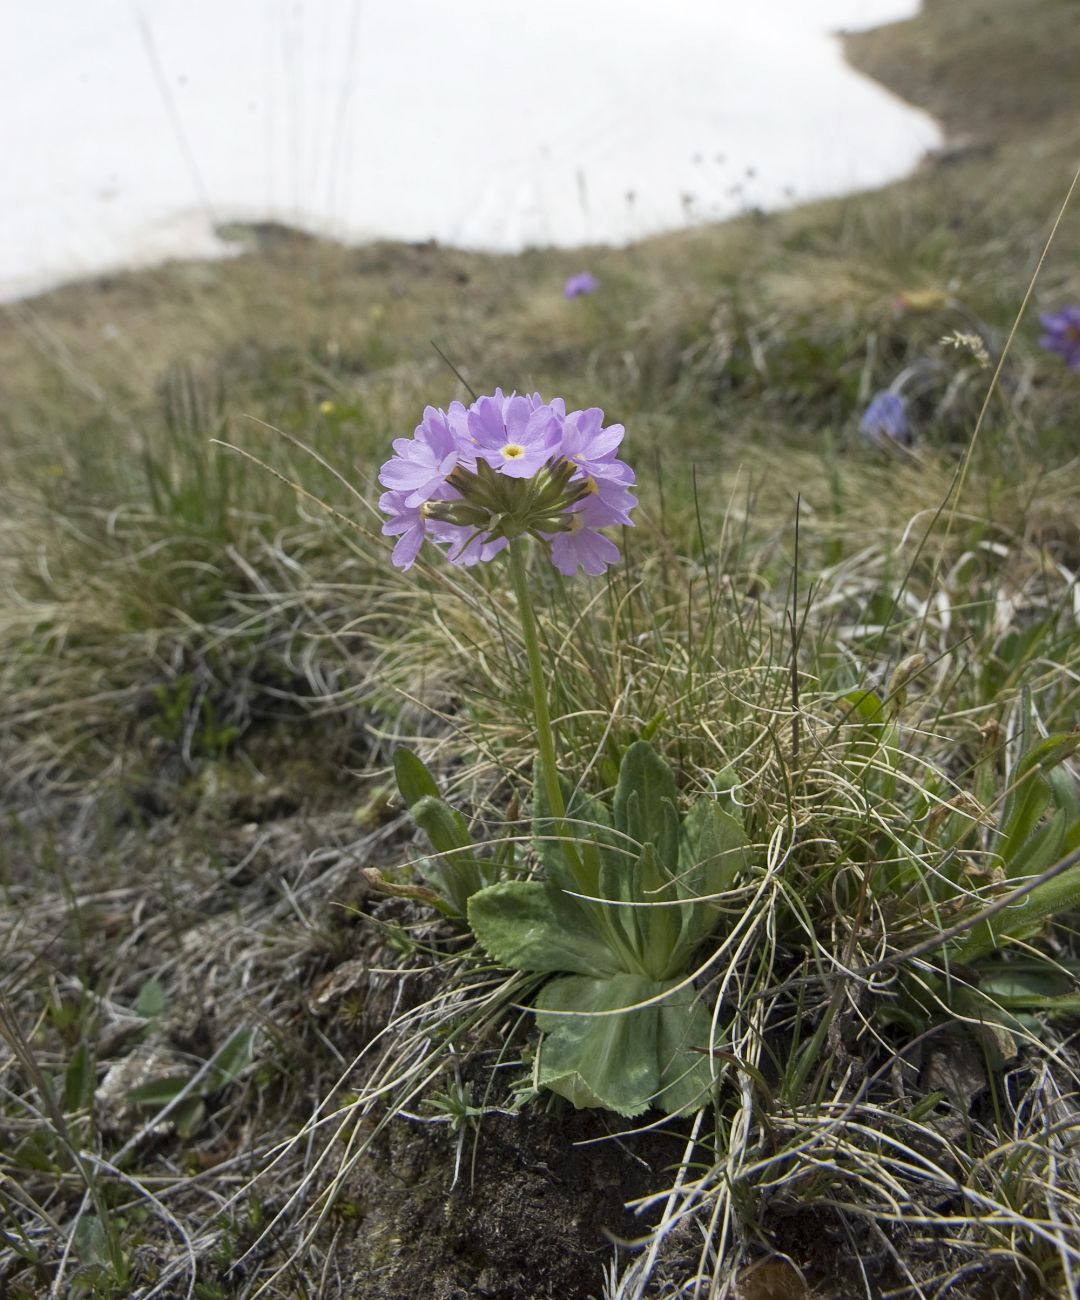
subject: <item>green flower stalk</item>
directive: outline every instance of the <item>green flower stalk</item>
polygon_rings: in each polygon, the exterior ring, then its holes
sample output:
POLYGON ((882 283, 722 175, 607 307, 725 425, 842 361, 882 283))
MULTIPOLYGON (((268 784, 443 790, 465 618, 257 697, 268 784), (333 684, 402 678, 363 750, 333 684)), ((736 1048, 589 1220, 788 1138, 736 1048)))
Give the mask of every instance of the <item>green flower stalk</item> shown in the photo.
POLYGON ((566 809, 559 782, 554 733, 547 696, 545 677, 537 631, 537 624, 526 577, 522 540, 515 540, 509 547, 511 577, 517 601, 522 632, 527 654, 541 775, 547 800, 567 863, 581 891, 588 894, 596 883, 586 877, 581 859, 565 824, 566 809))

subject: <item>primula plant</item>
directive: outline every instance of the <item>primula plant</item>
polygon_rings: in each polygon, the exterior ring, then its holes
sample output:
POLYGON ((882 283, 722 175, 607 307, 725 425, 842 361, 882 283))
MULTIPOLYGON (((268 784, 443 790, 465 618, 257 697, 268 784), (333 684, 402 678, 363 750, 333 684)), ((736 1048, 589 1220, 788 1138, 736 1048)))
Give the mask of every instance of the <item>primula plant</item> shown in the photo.
POLYGON ((395 456, 382 467, 384 532, 395 537, 394 564, 407 569, 427 540, 442 548, 451 564, 468 565, 507 553, 528 660, 538 749, 534 790, 533 856, 543 878, 496 880, 500 867, 477 858, 463 816, 442 800, 429 773, 412 753, 399 750, 395 765, 400 790, 435 852, 422 869, 442 911, 464 917, 481 947, 497 962, 514 970, 552 976, 536 996, 537 1025, 544 1035, 536 1060, 536 1082, 583 1107, 603 1107, 631 1116, 655 1105, 671 1113, 702 1106, 710 1099, 713 1025, 693 985, 695 953, 722 921, 718 901, 747 867, 748 840, 722 780, 681 815, 675 775, 647 740, 638 740, 625 751, 611 805, 587 795, 559 775, 542 658, 522 550, 530 537, 541 544, 560 573, 598 576, 618 558, 618 548, 599 529, 631 522, 633 471, 616 455, 625 432, 619 424, 605 427, 600 409, 567 412, 563 401, 494 393, 466 406, 454 402, 446 412, 429 407, 413 438, 394 442, 395 456))

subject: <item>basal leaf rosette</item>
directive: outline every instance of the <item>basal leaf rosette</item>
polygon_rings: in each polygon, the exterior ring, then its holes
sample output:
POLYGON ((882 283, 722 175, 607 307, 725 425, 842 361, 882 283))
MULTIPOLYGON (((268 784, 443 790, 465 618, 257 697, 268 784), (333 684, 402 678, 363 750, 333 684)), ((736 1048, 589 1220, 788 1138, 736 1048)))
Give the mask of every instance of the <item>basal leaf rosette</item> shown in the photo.
POLYGON ((674 771, 647 741, 636 741, 624 752, 611 802, 588 796, 566 783, 557 817, 543 781, 534 783, 532 838, 544 880, 505 880, 471 894, 467 920, 479 944, 493 960, 510 969, 551 976, 535 997, 536 1024, 541 1033, 535 1082, 580 1107, 602 1107, 630 1117, 655 1107, 670 1114, 699 1110, 713 1097, 712 1057, 724 1030, 712 1024, 713 1003, 696 989, 697 953, 724 920, 717 904, 750 869, 750 844, 720 773, 713 787, 681 813, 674 771), (575 871, 565 852, 571 842, 581 870, 575 871))
POLYGON ((632 524, 634 471, 616 455, 625 433, 621 424, 605 425, 599 408, 567 412, 561 398, 546 403, 539 395, 504 395, 500 388, 466 406, 454 401, 446 411, 428 406, 412 437, 394 440, 394 456, 382 466, 379 478, 386 490, 378 506, 388 517, 382 533, 396 539, 392 559, 397 568, 409 569, 426 540, 444 548, 449 562, 466 566, 491 559, 517 537, 531 536, 546 546, 554 567, 568 577, 580 570, 597 577, 618 558, 618 549, 601 529, 632 524))
POLYGON ((505 881, 474 894, 469 903, 469 923, 482 947, 498 962, 513 969, 557 975, 542 987, 534 1001, 537 1028, 542 1032, 535 1082, 580 1107, 601 1107, 632 1118, 654 1105, 670 1114, 701 1107, 710 1096, 711 1076, 709 1065, 710 1017, 688 979, 657 979, 640 969, 626 970, 606 941, 591 904, 546 881, 505 881))

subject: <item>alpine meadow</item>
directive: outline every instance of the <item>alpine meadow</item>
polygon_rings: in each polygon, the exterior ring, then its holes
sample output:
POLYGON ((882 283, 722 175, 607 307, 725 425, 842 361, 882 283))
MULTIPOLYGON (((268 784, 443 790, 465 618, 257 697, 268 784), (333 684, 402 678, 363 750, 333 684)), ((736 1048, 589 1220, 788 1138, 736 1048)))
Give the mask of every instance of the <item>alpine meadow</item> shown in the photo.
POLYGON ((349 248, 270 223, 247 226, 239 256, 100 276, 0 309, 0 1296, 440 1300, 972 1300, 1080 1295, 1080 183, 1076 0, 927 0, 917 19, 845 38, 852 64, 940 121, 949 143, 908 179, 876 191, 612 247, 497 255, 389 242, 349 248))

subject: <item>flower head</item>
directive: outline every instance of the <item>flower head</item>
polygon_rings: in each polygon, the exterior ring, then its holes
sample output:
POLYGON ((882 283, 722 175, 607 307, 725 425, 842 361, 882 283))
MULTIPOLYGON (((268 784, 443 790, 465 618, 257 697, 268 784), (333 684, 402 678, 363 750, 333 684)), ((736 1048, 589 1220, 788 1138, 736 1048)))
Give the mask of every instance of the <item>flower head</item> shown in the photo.
POLYGON ((906 446, 911 446, 912 437, 908 422, 905 403, 899 394, 886 390, 876 394, 867 407, 860 421, 860 430, 867 437, 881 446, 890 441, 906 446))
POLYGON ((1040 321, 1045 332, 1038 342, 1044 349, 1060 354, 1069 370, 1080 369, 1080 307, 1071 304, 1058 313, 1045 313, 1040 316, 1040 321))
POLYGON ((584 295, 592 295, 599 287, 599 281, 590 272, 583 272, 570 276, 566 281, 564 287, 564 297, 569 300, 584 295))
POLYGON ((561 398, 547 403, 538 395, 505 395, 498 389, 466 408, 455 402, 447 413, 429 406, 412 439, 394 440, 394 456, 381 467, 380 480, 387 489, 378 505, 389 516, 381 531, 397 539, 392 558, 397 567, 410 568, 426 539, 444 547, 451 563, 469 565, 492 558, 514 538, 529 535, 547 544, 553 564, 569 576, 580 568, 596 576, 618 557, 616 545, 597 530, 614 525, 631 525, 630 512, 638 502, 630 489, 636 479, 631 468, 615 456, 625 432, 620 424, 604 427, 602 410, 567 411, 561 398))

